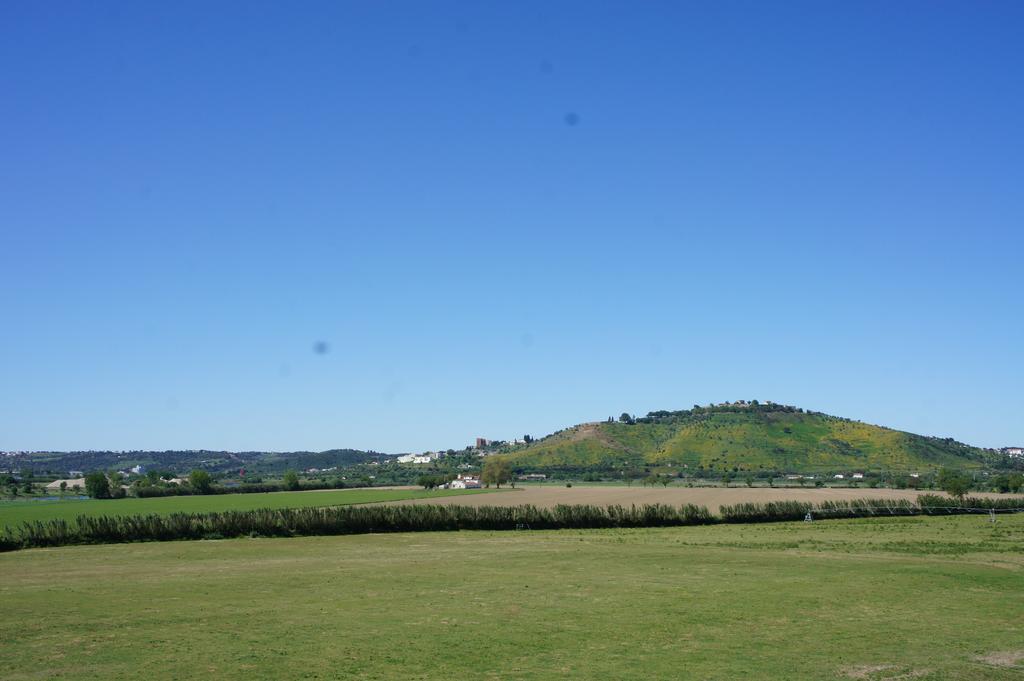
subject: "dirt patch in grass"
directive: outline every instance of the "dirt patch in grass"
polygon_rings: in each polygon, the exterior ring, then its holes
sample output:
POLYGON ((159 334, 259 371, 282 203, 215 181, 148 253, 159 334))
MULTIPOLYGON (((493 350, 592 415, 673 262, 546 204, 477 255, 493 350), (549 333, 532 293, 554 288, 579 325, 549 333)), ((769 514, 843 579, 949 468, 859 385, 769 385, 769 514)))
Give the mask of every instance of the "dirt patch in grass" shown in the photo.
POLYGON ((899 681, 905 679, 912 679, 927 675, 932 670, 924 669, 917 669, 905 670, 891 664, 878 664, 876 665, 862 665, 847 667, 841 670, 842 674, 848 678, 855 679, 883 681, 899 681))
POLYGON ((1012 668, 1019 667, 1024 661, 1024 650, 1018 650, 1016 651, 1003 651, 990 653, 986 655, 977 657, 977 660, 993 666, 1012 668))
POLYGON ((868 679, 873 675, 888 670, 893 669, 895 665, 884 664, 879 665, 863 665, 848 667, 840 671, 847 677, 853 679, 868 679))

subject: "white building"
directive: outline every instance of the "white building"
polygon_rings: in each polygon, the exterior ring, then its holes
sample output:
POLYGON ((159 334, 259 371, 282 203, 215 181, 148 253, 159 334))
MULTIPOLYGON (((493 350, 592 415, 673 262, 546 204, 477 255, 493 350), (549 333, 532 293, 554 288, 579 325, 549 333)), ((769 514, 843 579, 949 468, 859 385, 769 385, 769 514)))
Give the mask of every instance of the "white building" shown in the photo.
POLYGON ((832 477, 834 477, 834 479, 843 479, 845 478, 844 474, 836 474, 832 477))
POLYGON ((456 479, 451 481, 447 486, 451 489, 477 489, 482 487, 480 479, 478 477, 471 475, 464 475, 460 474, 456 479))
POLYGON ((862 473, 853 473, 850 478, 857 479, 862 479, 864 478, 864 474, 862 473))
POLYGON ((1008 456, 1017 458, 1024 457, 1024 447, 1006 447, 1001 450, 1002 453, 1008 456))
POLYGON ((428 464, 441 458, 442 458, 443 454, 442 452, 426 452, 422 454, 407 454, 397 458, 397 463, 428 464))

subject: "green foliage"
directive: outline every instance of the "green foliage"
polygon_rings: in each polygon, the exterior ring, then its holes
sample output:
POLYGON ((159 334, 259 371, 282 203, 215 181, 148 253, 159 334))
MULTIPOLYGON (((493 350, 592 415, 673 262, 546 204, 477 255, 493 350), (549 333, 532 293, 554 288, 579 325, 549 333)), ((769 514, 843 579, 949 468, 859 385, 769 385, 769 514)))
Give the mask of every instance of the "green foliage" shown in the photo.
POLYGON ((107 499, 111 497, 111 492, 110 483, 106 475, 101 472, 92 472, 85 476, 85 482, 86 494, 94 499, 107 499))
POLYGON ((1024 487, 1024 475, 1017 473, 1009 473, 1001 475, 995 477, 992 481, 995 491, 1005 493, 1019 493, 1024 487))
POLYGON ((493 484, 500 488, 501 484, 507 483, 512 480, 512 470, 509 461, 503 457, 489 457, 484 464, 481 477, 481 481, 488 486, 493 484))
POLYGON ((284 473, 283 480, 284 489, 292 491, 298 490, 300 486, 298 475, 294 470, 289 470, 284 473))
POLYGON ((195 469, 190 472, 189 477, 189 484, 198 494, 206 494, 210 493, 212 486, 212 480, 209 473, 200 469, 195 469))
POLYGON ((417 484, 429 490, 432 490, 442 486, 450 480, 449 476, 443 475, 421 475, 417 480, 417 484))
POLYGON ((962 499, 972 486, 972 479, 968 476, 959 471, 943 468, 939 473, 936 482, 939 488, 946 492, 951 496, 962 499))
POLYGON ((937 495, 923 494, 918 496, 918 506, 931 512, 936 509, 941 509, 942 513, 955 512, 963 509, 982 510, 1011 511, 1015 512, 1024 509, 1024 498, 1019 497, 1001 498, 965 497, 957 499, 937 495))

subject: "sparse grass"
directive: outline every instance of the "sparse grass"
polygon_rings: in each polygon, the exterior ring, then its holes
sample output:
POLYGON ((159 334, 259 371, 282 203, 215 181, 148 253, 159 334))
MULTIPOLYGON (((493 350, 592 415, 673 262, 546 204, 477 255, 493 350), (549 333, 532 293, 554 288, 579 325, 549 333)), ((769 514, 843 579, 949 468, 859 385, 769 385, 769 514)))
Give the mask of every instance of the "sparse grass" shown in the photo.
POLYGON ((34 549, 0 555, 4 678, 147 679, 195 678, 248 679, 540 679, 563 678, 665 679, 1020 679, 1024 642, 1024 516, 1002 516, 993 526, 984 516, 920 517, 649 529, 431 533, 160 543, 34 549))
POLYGON ((23 522, 42 521, 56 519, 71 520, 80 515, 95 516, 125 516, 134 515, 213 512, 239 510, 322 507, 485 493, 493 490, 434 490, 352 489, 342 490, 283 492, 147 498, 143 499, 131 498, 112 500, 25 501, 0 503, 0 528, 17 526, 23 522))
POLYGON ((509 453, 515 465, 539 468, 550 466, 579 468, 596 465, 615 470, 629 463, 678 468, 685 465, 691 473, 703 469, 721 471, 735 468, 752 471, 767 470, 815 472, 868 470, 901 471, 930 471, 942 466, 974 468, 980 466, 986 455, 982 450, 948 441, 938 440, 868 424, 809 413, 755 410, 705 410, 702 414, 670 423, 596 423, 575 427, 509 453))

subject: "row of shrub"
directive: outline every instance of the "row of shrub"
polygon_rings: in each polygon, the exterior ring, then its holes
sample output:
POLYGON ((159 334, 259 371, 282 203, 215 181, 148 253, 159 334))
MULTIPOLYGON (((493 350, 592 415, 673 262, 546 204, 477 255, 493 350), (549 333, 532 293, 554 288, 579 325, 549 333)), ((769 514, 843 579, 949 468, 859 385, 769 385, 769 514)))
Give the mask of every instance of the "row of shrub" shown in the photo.
POLYGON ((550 509, 531 506, 484 507, 428 505, 383 506, 346 506, 319 508, 267 509, 210 513, 178 513, 169 515, 119 516, 80 516, 73 521, 55 520, 30 522, 5 532, 0 545, 7 549, 77 544, 264 536, 278 537, 425 531, 653 527, 707 524, 717 520, 706 508, 690 505, 676 507, 667 505, 621 506, 560 505, 550 509))
POLYGON ((918 505, 926 509, 933 510, 968 512, 980 510, 1012 511, 1021 509, 1024 505, 1024 497, 1004 497, 994 498, 966 497, 961 500, 946 496, 927 494, 918 495, 918 505))
POLYGON ((828 501, 818 504, 794 501, 785 501, 762 503, 745 503, 720 507, 721 521, 728 523, 746 523, 803 520, 809 512, 813 517, 838 518, 870 517, 880 515, 919 515, 925 512, 922 508, 906 500, 868 499, 845 501, 828 501))
POLYGON ((990 508, 1005 511, 1024 509, 1024 499, 995 500, 967 498, 962 506, 950 498, 922 495, 917 505, 905 500, 869 499, 827 502, 817 505, 793 501, 723 506, 718 517, 702 506, 687 505, 678 507, 663 504, 635 506, 560 505, 550 509, 531 506, 476 507, 431 505, 387 506, 345 506, 321 508, 278 509, 134 516, 80 516, 73 521, 59 520, 28 522, 0 536, 0 550, 78 544, 159 541, 256 536, 283 537, 397 532, 477 530, 631 528, 802 520, 809 512, 815 517, 832 518, 961 513, 990 508))
POLYGON ((1024 498, 987 498, 969 497, 958 499, 946 496, 924 494, 917 497, 917 504, 904 499, 867 499, 828 501, 818 504, 794 501, 785 501, 762 503, 745 503, 720 507, 721 522, 740 523, 804 520, 809 512, 813 518, 847 518, 900 515, 941 515, 984 512, 990 510, 1011 512, 1024 510, 1024 498))

